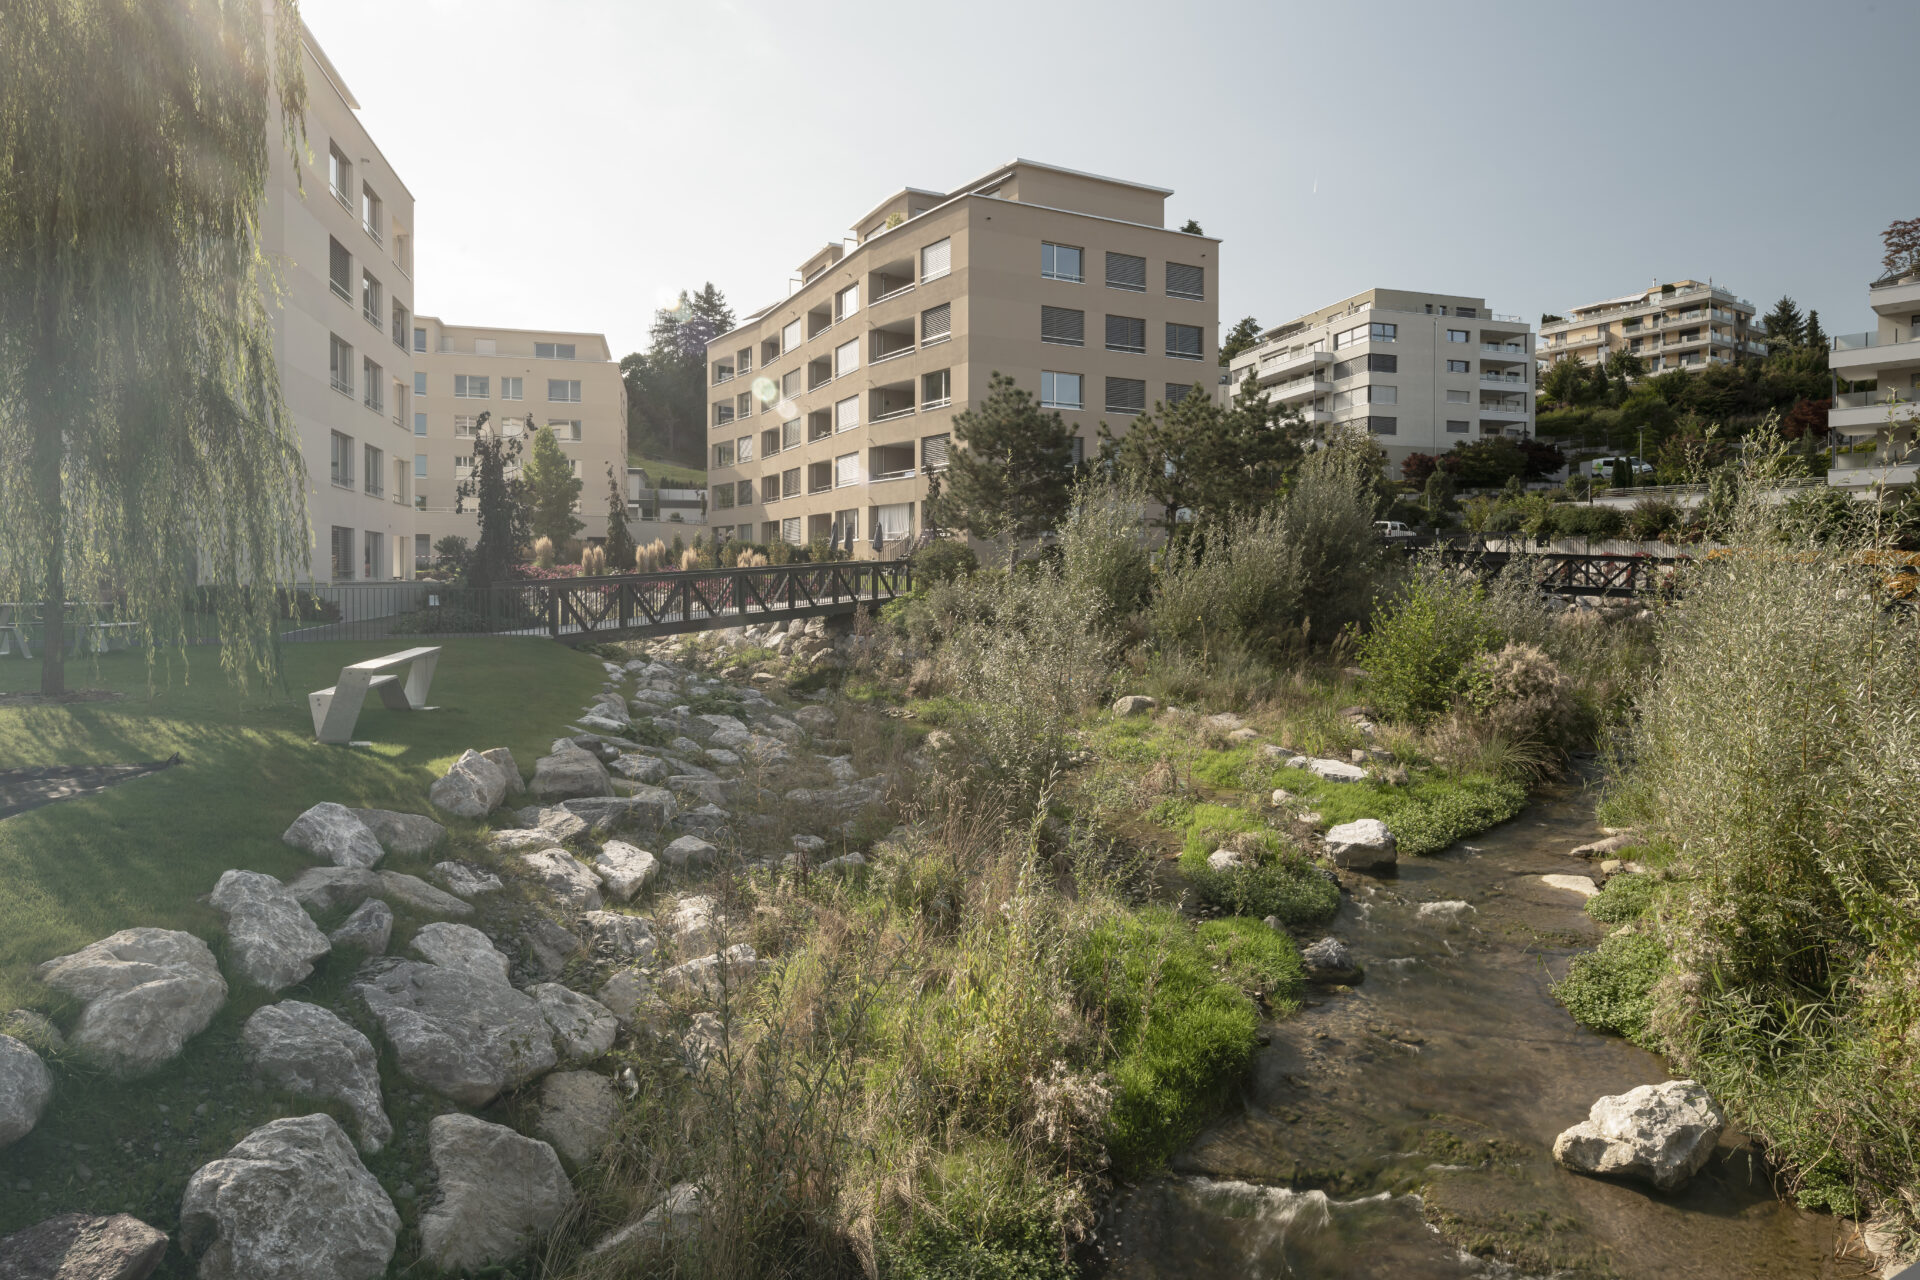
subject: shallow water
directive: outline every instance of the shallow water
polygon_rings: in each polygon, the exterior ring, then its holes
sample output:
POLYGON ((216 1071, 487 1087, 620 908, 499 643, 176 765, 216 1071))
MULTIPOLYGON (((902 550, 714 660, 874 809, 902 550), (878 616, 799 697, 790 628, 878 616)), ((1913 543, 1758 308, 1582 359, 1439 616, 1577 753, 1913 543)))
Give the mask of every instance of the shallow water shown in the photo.
POLYGON ((1432 858, 1405 860, 1394 878, 1355 877, 1329 932, 1348 944, 1367 972, 1353 989, 1313 992, 1301 1013, 1273 1026, 1237 1107, 1175 1159, 1170 1175, 1130 1190, 1111 1205, 1099 1238, 1111 1280, 1184 1277, 1446 1280, 1472 1276, 1618 1277, 1622 1280, 1760 1280, 1858 1276, 1862 1269, 1834 1259, 1834 1223, 1777 1199, 1756 1152, 1739 1133, 1728 1133, 1708 1166, 1679 1194, 1569 1174, 1551 1162, 1551 1142, 1600 1096, 1671 1078, 1660 1060, 1617 1038, 1588 1032, 1575 1024, 1548 991, 1574 953, 1595 945, 1605 928, 1587 917, 1577 894, 1541 885, 1539 875, 1590 870, 1566 851, 1595 837, 1591 799, 1574 786, 1533 806, 1514 821, 1432 858))

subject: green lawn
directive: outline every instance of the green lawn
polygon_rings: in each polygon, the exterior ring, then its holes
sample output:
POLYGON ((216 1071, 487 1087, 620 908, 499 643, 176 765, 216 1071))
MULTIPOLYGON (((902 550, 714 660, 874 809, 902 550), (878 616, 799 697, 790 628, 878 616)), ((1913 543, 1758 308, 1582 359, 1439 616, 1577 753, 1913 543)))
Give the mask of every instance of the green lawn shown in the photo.
MULTIPOLYGON (((283 646, 286 689, 241 700, 219 671, 212 649, 194 651, 190 683, 178 678, 149 697, 144 657, 124 652, 68 667, 69 687, 109 688, 126 693, 125 701, 44 708, 0 708, 0 767, 161 760, 178 751, 184 765, 0 821, 0 1012, 18 1006, 54 1007, 50 993, 32 978, 32 966, 126 927, 153 924, 215 937, 219 919, 197 900, 210 892, 222 871, 238 867, 290 878, 313 861, 280 842, 280 833, 301 811, 320 800, 427 813, 426 790, 450 761, 467 748, 509 747, 525 771, 604 680, 598 659, 541 639, 445 639, 430 698, 438 710, 422 714, 391 712, 370 697, 355 734, 378 745, 368 749, 315 744, 305 693, 333 684, 341 666, 403 647, 396 641, 304 643, 283 646)), ((37 689, 38 665, 0 657, 0 692, 37 689)))
POLYGON ((707 472, 699 467, 660 458, 647 457, 636 453, 629 456, 629 465, 645 468, 655 488, 707 488, 707 472))

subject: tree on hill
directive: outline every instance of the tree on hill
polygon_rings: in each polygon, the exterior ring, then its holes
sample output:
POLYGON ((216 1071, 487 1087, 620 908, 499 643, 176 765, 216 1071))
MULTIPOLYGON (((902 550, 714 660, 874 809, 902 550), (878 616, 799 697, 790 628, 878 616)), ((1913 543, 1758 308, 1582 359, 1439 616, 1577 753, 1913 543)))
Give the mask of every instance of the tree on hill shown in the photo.
POLYGON ((604 546, 610 572, 622 573, 634 568, 635 546, 627 522, 627 501, 623 483, 624 473, 609 462, 607 466, 608 494, 607 535, 604 546))
POLYGON ((1808 308, 1802 332, 1802 346, 1808 348, 1824 348, 1828 346, 1829 340, 1822 327, 1817 309, 1808 308))
POLYGON ((527 461, 522 469, 521 480, 525 487, 532 533, 535 538, 545 537, 551 540, 557 551, 584 526, 575 514, 584 482, 574 474, 572 463, 560 446, 550 427, 542 427, 533 434, 527 461))
POLYGON ((1245 316, 1231 328, 1220 346, 1219 364, 1223 367, 1228 366, 1234 357, 1256 345, 1259 339, 1260 327, 1254 316, 1245 316))
POLYGON ((950 451, 949 470, 937 505, 939 522, 983 538, 1029 539, 1056 527, 1069 509, 1073 480, 1074 433, 1057 411, 1041 410, 1031 393, 1019 387, 1011 376, 993 372, 987 397, 953 419, 953 437, 959 448, 950 451))
POLYGON ((221 639, 220 663, 242 687, 274 673, 274 592, 255 588, 305 575, 312 549, 302 451, 282 393, 261 277, 260 218, 276 138, 296 156, 303 150, 306 94, 295 4, 134 4, 104 0, 9 0, 0 10, 0 218, 0 598, 41 604, 41 693, 65 693, 66 602, 117 599, 123 617, 144 627, 150 654, 184 651, 189 600, 211 602, 221 639))
POLYGON ((1799 307, 1790 296, 1782 296, 1763 320, 1769 354, 1777 350, 1802 346, 1805 342, 1805 320, 1799 307))
POLYGON ((703 462, 706 435, 707 343, 735 326, 735 318, 723 295, 710 282, 691 294, 683 290, 674 306, 657 310, 650 328, 648 350, 627 355, 620 363, 629 396, 628 447, 693 465, 703 462))

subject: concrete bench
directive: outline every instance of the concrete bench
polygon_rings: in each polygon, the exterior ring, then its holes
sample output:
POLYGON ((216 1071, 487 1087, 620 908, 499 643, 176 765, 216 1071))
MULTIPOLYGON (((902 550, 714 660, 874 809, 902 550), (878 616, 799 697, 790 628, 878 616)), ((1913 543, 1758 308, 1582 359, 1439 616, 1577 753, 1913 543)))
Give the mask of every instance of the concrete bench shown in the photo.
POLYGON ((22 658, 31 660, 32 656, 25 625, 13 622, 0 621, 0 656, 5 656, 16 648, 22 658))
POLYGON ((335 686, 309 694, 309 705, 318 742, 348 744, 368 690, 376 691, 386 707, 397 710, 426 710, 428 693, 441 648, 425 646, 345 666, 335 686), (395 673, 406 668, 404 679, 395 673))

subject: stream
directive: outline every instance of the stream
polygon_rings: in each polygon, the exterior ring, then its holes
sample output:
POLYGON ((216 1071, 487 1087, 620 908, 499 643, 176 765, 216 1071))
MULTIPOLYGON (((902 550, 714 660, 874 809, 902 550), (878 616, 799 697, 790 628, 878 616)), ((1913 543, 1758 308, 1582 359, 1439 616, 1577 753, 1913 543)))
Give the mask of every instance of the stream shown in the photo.
POLYGON ((1309 990, 1301 1012, 1270 1027, 1238 1106, 1174 1158, 1168 1174, 1126 1191, 1109 1206, 1098 1238, 1107 1280, 1303 1277, 1315 1280, 1456 1280, 1463 1277, 1617 1277, 1621 1280, 1778 1280, 1860 1276, 1861 1267, 1835 1258, 1835 1224, 1777 1199, 1755 1147, 1730 1130, 1706 1168, 1679 1194, 1568 1173, 1551 1162, 1552 1141, 1599 1097, 1671 1078, 1662 1061, 1622 1040, 1580 1028, 1549 993, 1573 953, 1594 946, 1606 928, 1585 914, 1579 896, 1540 884, 1541 874, 1590 871, 1566 851, 1596 837, 1591 800, 1577 784, 1549 792, 1513 821, 1431 858, 1402 859, 1396 877, 1353 877, 1329 932, 1349 945, 1366 974, 1352 989, 1309 990))

